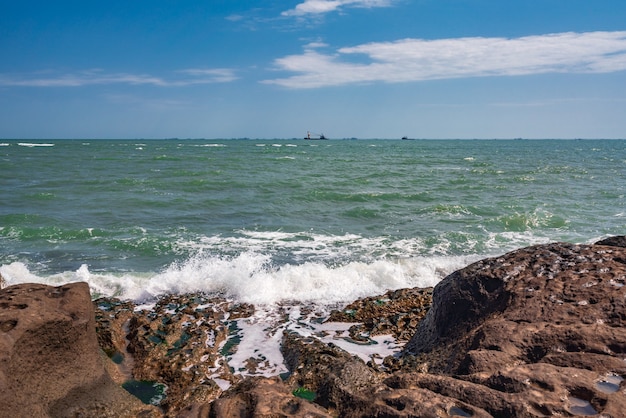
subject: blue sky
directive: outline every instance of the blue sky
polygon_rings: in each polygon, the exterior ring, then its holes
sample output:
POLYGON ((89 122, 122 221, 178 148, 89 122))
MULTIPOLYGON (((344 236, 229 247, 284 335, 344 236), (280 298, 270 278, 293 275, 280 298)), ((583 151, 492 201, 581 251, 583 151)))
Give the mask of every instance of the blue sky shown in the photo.
POLYGON ((626 0, 325 0, 257 1, 208 0, 58 1, 6 0, 0 6, 0 138, 251 138, 302 138, 308 130, 334 138, 516 138, 626 138, 626 0))

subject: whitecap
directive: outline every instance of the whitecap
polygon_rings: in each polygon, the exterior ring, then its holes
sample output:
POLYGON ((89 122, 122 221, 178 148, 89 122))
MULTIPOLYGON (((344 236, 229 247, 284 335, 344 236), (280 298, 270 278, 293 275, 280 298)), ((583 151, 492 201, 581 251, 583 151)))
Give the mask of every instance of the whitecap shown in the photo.
POLYGON ((20 146, 27 147, 52 147, 55 145, 51 143, 25 143, 21 142, 17 144, 20 146))

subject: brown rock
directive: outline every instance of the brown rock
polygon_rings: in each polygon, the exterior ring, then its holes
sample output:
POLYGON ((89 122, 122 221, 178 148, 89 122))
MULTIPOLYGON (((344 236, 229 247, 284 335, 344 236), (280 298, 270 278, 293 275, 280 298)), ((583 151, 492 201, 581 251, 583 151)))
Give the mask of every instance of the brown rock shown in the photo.
POLYGON ((402 387, 393 381, 383 382, 380 375, 364 364, 360 358, 354 357, 338 347, 321 343, 318 339, 302 337, 292 333, 285 333, 282 348, 288 367, 293 373, 286 381, 293 386, 304 388, 315 395, 314 401, 325 408, 331 415, 345 417, 373 417, 377 416, 405 418, 412 417, 444 417, 456 415, 480 417, 490 417, 488 413, 466 402, 415 385, 402 387))
POLYGON ((625 333, 626 313, 624 298, 626 291, 626 249, 615 247, 550 244, 515 251, 501 257, 480 261, 450 275, 434 289, 433 307, 418 328, 415 336, 405 348, 405 353, 413 354, 430 352, 447 346, 453 357, 446 360, 446 369, 454 373, 459 373, 466 351, 480 349, 490 349, 506 353, 523 362, 535 362, 549 354, 564 352, 626 353, 625 333))
POLYGON ((497 417, 526 417, 549 416, 594 415, 601 411, 603 417, 621 417, 624 406, 623 393, 619 393, 618 383, 609 392, 600 390, 598 384, 602 381, 595 372, 570 368, 562 368, 547 364, 539 363, 513 367, 488 376, 473 375, 462 378, 440 375, 417 373, 397 373, 384 382, 396 390, 427 390, 439 396, 457 400, 465 411, 473 416, 480 414, 497 417), (586 382, 594 382, 590 387, 586 382))
POLYGON ((112 359, 117 359, 116 374, 122 382, 132 380, 153 382, 168 387, 165 396, 159 404, 166 416, 176 416, 182 411, 193 416, 207 410, 207 405, 221 395, 222 389, 212 380, 217 377, 234 385, 243 378, 232 371, 223 359, 224 351, 236 349, 237 334, 233 329, 236 319, 248 317, 254 313, 253 305, 233 303, 218 297, 210 297, 202 294, 165 295, 156 301, 152 308, 136 311, 134 303, 110 298, 102 298, 94 301, 98 332, 99 344, 112 359))
POLYGON ((303 337, 294 333, 284 333, 281 348, 287 367, 292 373, 287 382, 296 387, 302 387, 316 394, 316 402, 326 408, 341 411, 348 399, 350 404, 366 398, 371 388, 379 385, 381 381, 373 370, 366 366, 362 360, 351 355, 333 344, 326 344, 313 337, 303 337))
POLYGON ((618 247, 626 247, 626 236, 621 235, 623 236, 615 236, 606 238, 595 243, 595 245, 617 246, 618 247))
POLYGON ((206 417, 248 417, 253 418, 268 417, 294 417, 321 418, 332 417, 326 410, 313 403, 295 396, 287 385, 278 378, 271 378, 253 377, 245 380, 227 391, 220 398, 211 404, 209 414, 205 415, 201 412, 191 415, 184 415, 185 418, 206 417))
POLYGON ((434 289, 432 308, 420 324, 415 335, 405 348, 401 362, 405 362, 405 370, 420 369, 430 374, 398 375, 388 382, 398 388, 417 387, 460 400, 480 408, 495 416, 587 415, 598 414, 617 417, 626 409, 623 378, 626 374, 626 248, 617 246, 560 244, 556 243, 521 249, 499 257, 480 261, 450 275, 434 289), (602 381, 613 379, 613 391, 601 391, 602 381))
POLYGON ((109 417, 160 416, 159 412, 152 407, 145 405, 113 382, 105 370, 95 331, 95 323, 88 285, 84 283, 74 283, 57 287, 35 284, 23 284, 8 287, 0 291, 0 416, 13 417, 43 417, 90 416, 109 417))
POLYGON ((398 341, 408 341, 413 335, 418 324, 423 318, 430 307, 432 299, 432 288, 413 288, 388 291, 384 295, 364 298, 350 304, 340 311, 333 311, 327 320, 331 322, 356 322, 360 323, 350 328, 350 337, 355 340, 359 340, 363 334, 369 336, 385 334, 393 335, 398 341))

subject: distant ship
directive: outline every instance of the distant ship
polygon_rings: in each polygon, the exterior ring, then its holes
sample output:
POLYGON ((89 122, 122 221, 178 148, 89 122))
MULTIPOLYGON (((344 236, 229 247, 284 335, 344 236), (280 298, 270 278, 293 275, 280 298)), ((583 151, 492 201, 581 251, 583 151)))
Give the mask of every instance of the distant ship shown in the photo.
POLYGON ((307 131, 307 136, 303 139, 308 140, 325 140, 327 139, 323 133, 322 134, 318 134, 312 133, 309 131, 307 131))

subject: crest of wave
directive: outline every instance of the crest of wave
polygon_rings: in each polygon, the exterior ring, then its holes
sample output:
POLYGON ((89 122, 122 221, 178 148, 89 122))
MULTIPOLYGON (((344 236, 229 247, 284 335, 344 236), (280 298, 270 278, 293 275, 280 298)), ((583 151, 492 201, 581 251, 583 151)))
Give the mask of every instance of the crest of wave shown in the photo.
POLYGON ((160 294, 200 292, 215 293, 243 302, 263 305, 289 301, 310 302, 320 304, 330 304, 354 300, 361 297, 383 293, 388 290, 406 287, 424 287, 433 286, 444 276, 455 269, 463 266, 466 261, 460 258, 450 257, 405 259, 401 260, 379 260, 371 263, 359 262, 351 262, 344 265, 328 266, 320 262, 308 262, 297 265, 288 264, 278 266, 272 265, 270 256, 253 253, 244 253, 236 257, 224 257, 197 255, 184 262, 171 265, 167 270, 150 278, 140 294, 130 295, 132 299, 143 299, 160 294))
POLYGON ((237 301, 261 305, 270 305, 283 302, 296 302, 329 305, 352 301, 361 297, 381 294, 391 289, 433 286, 446 275, 472 261, 471 257, 434 256, 374 261, 370 263, 355 261, 340 265, 326 265, 322 262, 312 261, 297 265, 287 264, 274 266, 270 256, 247 251, 237 256, 221 256, 198 254, 184 261, 174 263, 160 273, 120 273, 91 272, 85 263, 77 270, 46 276, 32 273, 24 263, 16 262, 0 267, 0 273, 6 280, 8 285, 27 282, 35 282, 56 285, 78 281, 88 282, 94 296, 111 296, 138 301, 148 301, 165 294, 179 294, 200 292, 220 295, 237 301))

